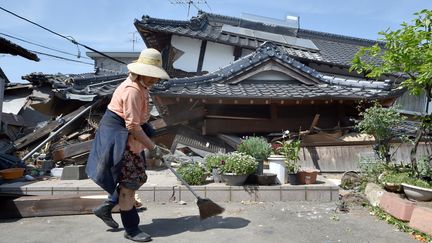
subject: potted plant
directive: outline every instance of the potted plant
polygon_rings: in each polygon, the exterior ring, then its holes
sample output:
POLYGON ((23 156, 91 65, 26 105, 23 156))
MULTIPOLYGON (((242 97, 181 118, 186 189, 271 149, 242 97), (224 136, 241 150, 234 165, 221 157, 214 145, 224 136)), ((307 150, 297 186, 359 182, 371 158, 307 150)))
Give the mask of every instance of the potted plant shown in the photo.
POLYGON ((236 151, 234 152, 228 153, 226 159, 223 163, 220 168, 222 175, 223 180, 230 185, 242 185, 246 180, 248 176, 256 171, 258 163, 252 156, 242 153, 236 151))
POLYGON ((432 201, 432 182, 429 180, 432 175, 432 171, 431 162, 429 157, 425 156, 417 161, 417 165, 416 169, 413 169, 411 164, 411 172, 409 177, 405 178, 402 182, 403 189, 405 194, 409 199, 419 201, 432 201))
MULTIPOLYGON (((284 161, 284 167, 287 177, 283 176, 279 179, 281 183, 285 183, 288 178, 289 183, 293 185, 297 184, 297 175, 300 169, 300 165, 298 164, 300 148, 301 143, 300 139, 291 139, 289 131, 288 130, 283 133, 283 141, 277 141, 274 147, 274 154, 281 155, 284 161)), ((269 162, 274 159, 269 157, 269 162)), ((272 168, 269 169, 272 171, 272 168)))
POLYGON ((244 153, 253 157, 257 160, 258 164, 258 168, 257 169, 256 174, 261 175, 263 174, 263 161, 268 158, 271 153, 271 146, 269 142, 263 137, 259 137, 251 136, 253 137, 248 137, 241 142, 237 147, 237 151, 243 153, 244 153))
POLYGON ((220 153, 217 153, 213 154, 209 154, 205 156, 204 160, 204 164, 208 172, 210 172, 213 178, 214 182, 220 183, 222 180, 220 168, 225 162, 227 155, 228 154, 220 153))
POLYGON ((199 164, 200 163, 183 163, 177 170, 178 174, 190 185, 200 185, 204 184, 207 174, 204 167, 199 164))

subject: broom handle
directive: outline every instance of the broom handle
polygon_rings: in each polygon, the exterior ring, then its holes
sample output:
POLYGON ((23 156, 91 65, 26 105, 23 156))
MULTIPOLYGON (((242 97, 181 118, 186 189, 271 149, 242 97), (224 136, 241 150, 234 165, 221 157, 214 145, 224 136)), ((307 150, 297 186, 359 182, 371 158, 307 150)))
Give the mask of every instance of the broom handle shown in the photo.
MULTIPOLYGON (((175 170, 162 158, 163 163, 167 166, 176 177, 181 181, 194 196, 198 199, 200 199, 200 198, 196 193, 190 186, 175 170)), ((169 154, 172 154, 171 151, 160 146, 158 147, 166 152, 169 152, 169 154)))
POLYGON ((165 164, 178 179, 182 181, 182 182, 193 195, 198 199, 200 199, 200 198, 196 193, 190 186, 171 166, 167 165, 168 164, 164 161, 165 164))

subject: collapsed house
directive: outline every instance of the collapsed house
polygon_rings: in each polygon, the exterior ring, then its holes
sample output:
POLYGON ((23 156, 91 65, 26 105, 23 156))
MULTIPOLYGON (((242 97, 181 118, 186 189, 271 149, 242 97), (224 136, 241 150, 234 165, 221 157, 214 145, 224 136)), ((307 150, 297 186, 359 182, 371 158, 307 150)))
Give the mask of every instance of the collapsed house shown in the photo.
MULTIPOLYGON (((1 133, 0 142, 0 169, 8 168, 16 165, 19 163, 19 159, 5 154, 12 152, 13 148, 10 142, 16 139, 26 132, 26 128, 28 127, 31 120, 26 118, 31 117, 32 112, 24 108, 26 103, 26 98, 31 92, 31 85, 25 84, 14 83, 9 80, 1 68, 0 69, 0 135, 1 133)), ((20 56, 33 61, 39 61, 39 57, 35 54, 20 46, 0 36, 0 53, 8 54, 16 56, 20 56)))
MULTIPOLYGON (((364 76, 349 71, 352 58, 360 47, 374 45, 374 41, 301 29, 297 24, 267 24, 266 19, 238 18, 200 12, 198 16, 186 21, 157 19, 146 16, 135 21, 135 25, 147 46, 160 50, 163 56, 165 68, 173 79, 161 81, 151 92, 153 107, 150 122, 157 131, 156 142, 164 144, 174 150, 181 147, 185 152, 203 157, 208 153, 234 151, 242 136, 259 135, 272 139, 279 136, 285 130, 304 134, 301 160, 302 166, 313 167, 325 172, 336 172, 357 169, 358 154, 370 153, 372 141, 367 137, 353 133, 354 120, 359 118, 358 105, 360 101, 377 101, 385 106, 390 106, 406 90, 400 89, 398 76, 383 76, 381 80, 367 80, 364 76)), ((98 123, 114 90, 127 77, 123 67, 116 67, 117 72, 105 70, 113 63, 105 63, 102 57, 97 56, 96 73, 66 75, 33 73, 24 77, 32 84, 31 106, 51 118, 46 123, 27 135, 21 136, 13 142, 14 149, 27 152, 46 143, 45 150, 53 161, 62 164, 84 164, 98 123)), ((414 134, 416 123, 409 122, 399 129, 404 133, 414 134)), ((407 160, 407 151, 397 153, 398 160, 407 160)))

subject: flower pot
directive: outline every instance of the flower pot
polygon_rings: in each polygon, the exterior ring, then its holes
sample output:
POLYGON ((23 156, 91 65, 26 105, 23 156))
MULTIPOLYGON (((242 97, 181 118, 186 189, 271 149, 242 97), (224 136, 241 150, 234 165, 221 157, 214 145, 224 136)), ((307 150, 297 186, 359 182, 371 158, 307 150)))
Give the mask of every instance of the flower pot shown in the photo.
POLYGON ((402 193, 403 191, 403 186, 400 184, 402 183, 396 183, 388 182, 384 181, 384 177, 386 173, 385 171, 378 176, 378 181, 382 184, 384 189, 389 192, 398 193, 402 193))
POLYGON ((222 174, 222 178, 224 182, 228 185, 237 186, 243 185, 246 180, 248 176, 249 175, 242 175, 226 174, 222 174))
POLYGON ((303 170, 298 173, 298 180, 299 184, 315 184, 316 182, 317 175, 319 171, 320 170, 311 169, 313 170, 303 170))
POLYGON ((298 177, 298 173, 287 173, 287 182, 292 185, 297 185, 299 184, 298 177))
POLYGON ((256 160, 258 163, 257 169, 255 173, 258 175, 262 175, 263 174, 263 170, 264 164, 263 160, 257 159, 256 160))
POLYGON ((272 173, 276 174, 277 179, 277 183, 282 184, 284 184, 286 180, 286 175, 285 160, 284 156, 276 155, 272 155, 268 158, 269 166, 269 172, 272 173))
POLYGON ((276 181, 277 175, 273 173, 264 173, 260 175, 256 175, 257 177, 257 183, 260 185, 270 185, 277 184, 276 181))
POLYGON ((431 201, 432 199, 432 189, 420 187, 408 184, 402 183, 403 189, 407 198, 411 200, 422 201, 431 201))

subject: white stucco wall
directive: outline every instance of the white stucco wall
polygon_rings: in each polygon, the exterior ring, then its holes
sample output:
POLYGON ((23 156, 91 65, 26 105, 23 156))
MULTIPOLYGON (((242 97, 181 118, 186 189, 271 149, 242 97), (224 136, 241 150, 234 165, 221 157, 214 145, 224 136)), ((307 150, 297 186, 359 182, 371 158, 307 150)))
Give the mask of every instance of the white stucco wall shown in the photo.
POLYGON ((227 66, 230 62, 234 61, 234 57, 233 55, 234 51, 234 47, 222 44, 211 42, 207 42, 206 50, 203 63, 202 71, 206 71, 210 72, 215 71, 221 67, 227 66))
POLYGON ((293 78, 286 74, 278 71, 274 71, 272 70, 270 71, 264 71, 252 76, 247 79, 252 80, 289 80, 293 79, 293 78))
POLYGON ((190 38, 173 35, 171 41, 171 45, 185 53, 173 63, 173 68, 180 69, 184 71, 192 72, 196 72, 197 70, 198 63, 201 46, 201 40, 194 39, 190 38))

